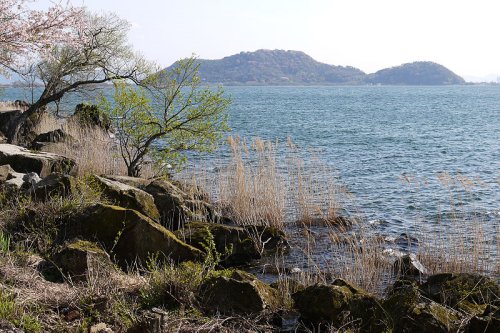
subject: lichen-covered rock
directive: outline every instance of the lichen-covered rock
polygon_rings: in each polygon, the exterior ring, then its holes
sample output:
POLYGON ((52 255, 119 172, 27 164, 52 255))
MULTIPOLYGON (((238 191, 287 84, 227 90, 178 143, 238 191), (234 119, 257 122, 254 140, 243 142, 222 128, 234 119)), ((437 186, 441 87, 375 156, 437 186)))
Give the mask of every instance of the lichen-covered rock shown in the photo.
POLYGON ((351 325, 360 331, 380 331, 384 329, 383 311, 379 301, 373 296, 360 288, 353 285, 341 279, 337 279, 330 285, 318 284, 310 286, 293 294, 292 297, 303 321, 316 325, 321 324, 331 324, 337 327, 347 325, 351 325))
POLYGON ((77 238, 94 241, 103 245, 106 250, 123 267, 137 262, 146 263, 151 255, 157 255, 161 258, 169 258, 178 262, 182 261, 197 260, 202 257, 202 252, 195 248, 181 241, 171 232, 152 220, 137 211, 116 206, 100 204, 96 204, 88 209, 83 215, 76 217, 61 230, 61 237, 68 238, 77 238))
POLYGON ((86 241, 77 240, 63 246, 59 251, 52 256, 51 260, 62 272, 65 276, 73 281, 84 281, 87 277, 87 273, 91 273, 100 269, 113 270, 113 265, 108 254, 96 244, 86 241))
POLYGON ((495 333, 500 332, 500 307, 490 305, 486 307, 486 308, 483 314, 473 317, 469 322, 465 331, 465 332, 470 333, 474 333, 478 332, 483 333, 495 333))
POLYGON ((198 200, 194 197, 189 195, 173 184, 173 183, 163 179, 158 179, 151 182, 144 190, 153 196, 156 206, 160 212, 161 218, 161 224, 172 230, 176 230, 182 227, 188 220, 195 219, 212 220, 213 211, 209 204, 204 201, 198 200))
POLYGON ((35 172, 42 178, 47 176, 53 172, 59 172, 65 174, 71 174, 76 173, 76 165, 75 161, 66 157, 55 154, 43 152, 33 152, 21 147, 9 144, 0 144, 0 165, 8 164, 17 172, 24 173, 35 172))
POLYGON ((8 180, 11 174, 15 172, 10 166, 11 165, 5 164, 7 165, 0 165, 0 182, 4 182, 8 180))
POLYGON ((97 105, 92 105, 84 103, 76 105, 74 114, 71 116, 70 121, 75 121, 82 126, 86 126, 88 127, 92 126, 101 128, 106 131, 112 130, 111 121, 107 114, 106 114, 100 110, 97 105))
POLYGON ((207 245, 210 239, 213 239, 216 251, 225 255, 222 264, 226 266, 235 266, 248 264, 251 260, 260 258, 261 256, 257 245, 245 228, 212 223, 196 222, 191 222, 183 228, 176 231, 177 237, 183 240, 187 243, 203 251, 207 245))
POLYGON ((102 175, 103 178, 106 178, 115 181, 143 190, 152 182, 152 180, 143 178, 126 176, 116 175, 102 175))
POLYGON ((277 295, 277 291, 258 279, 254 276, 248 273, 236 270, 226 276, 224 275, 210 278, 201 285, 199 294, 201 303, 206 311, 210 313, 235 314, 251 314, 258 313, 266 309, 272 309, 277 307, 280 303, 277 295))
POLYGON ((393 286, 383 304, 384 308, 390 316, 390 324, 394 333, 403 332, 411 333, 414 332, 430 333, 435 332, 456 332, 460 326, 463 319, 459 312, 437 303, 422 296, 417 283, 413 281, 403 281, 399 280, 393 286))
POLYGON ((430 276, 420 289, 430 298, 437 302, 462 311, 472 314, 479 314, 483 312, 487 305, 493 305, 500 306, 500 287, 493 279, 477 274, 461 273, 463 274, 453 274, 446 273, 430 276))
POLYGON ((134 209, 151 218, 158 221, 160 217, 159 213, 152 196, 144 191, 126 184, 116 181, 97 176, 93 176, 93 183, 101 189, 104 195, 110 199, 113 203, 125 208, 134 209))
POLYGON ((51 197, 56 196, 61 197, 65 197, 70 195, 76 191, 77 183, 76 179, 72 176, 59 173, 52 173, 30 188, 28 192, 32 195, 31 196, 37 200, 45 200, 51 197))

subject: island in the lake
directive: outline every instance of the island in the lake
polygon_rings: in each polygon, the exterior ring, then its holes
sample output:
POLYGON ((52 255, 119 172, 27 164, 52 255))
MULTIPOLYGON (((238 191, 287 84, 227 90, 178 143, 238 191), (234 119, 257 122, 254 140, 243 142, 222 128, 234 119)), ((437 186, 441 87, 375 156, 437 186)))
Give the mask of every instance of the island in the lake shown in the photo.
POLYGON ((341 66, 331 65, 319 62, 303 52, 286 50, 258 50, 254 52, 243 52, 216 60, 198 59, 201 65, 199 71, 201 79, 207 83, 215 83, 227 85, 373 85, 456 85, 467 84, 464 79, 442 65, 433 62, 425 61, 414 62, 380 70, 372 74, 368 74, 357 68, 350 66, 341 66))

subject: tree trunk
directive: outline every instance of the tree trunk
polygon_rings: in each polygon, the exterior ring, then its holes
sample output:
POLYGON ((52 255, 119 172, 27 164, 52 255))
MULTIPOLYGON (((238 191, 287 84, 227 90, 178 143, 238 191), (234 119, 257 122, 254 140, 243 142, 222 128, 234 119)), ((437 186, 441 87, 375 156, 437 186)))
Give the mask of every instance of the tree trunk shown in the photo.
POLYGON ((22 141, 24 138, 20 136, 20 131, 30 117, 41 109, 37 102, 29 107, 26 111, 22 113, 15 119, 9 124, 8 130, 6 134, 7 138, 7 142, 11 144, 17 144, 26 143, 22 141))
POLYGON ((128 176, 133 177, 139 177, 140 175, 140 165, 136 162, 132 162, 127 168, 127 170, 128 176))

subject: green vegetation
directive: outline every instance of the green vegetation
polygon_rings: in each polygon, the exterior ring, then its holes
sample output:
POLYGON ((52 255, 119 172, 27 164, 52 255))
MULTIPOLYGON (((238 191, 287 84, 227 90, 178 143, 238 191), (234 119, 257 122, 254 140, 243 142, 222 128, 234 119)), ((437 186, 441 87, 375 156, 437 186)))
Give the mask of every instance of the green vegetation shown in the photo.
POLYGON ((368 75, 365 81, 372 84, 395 85, 452 85, 465 84, 465 80, 448 69, 441 65, 431 62, 413 62, 390 68, 380 70, 375 73, 368 75))
POLYGON ((150 77, 140 84, 146 87, 128 86, 123 83, 116 83, 113 104, 102 97, 102 107, 114 120, 120 142, 120 153, 125 162, 129 176, 139 176, 146 158, 151 158, 159 170, 164 172, 168 170, 167 166, 179 167, 186 161, 183 152, 190 150, 202 152, 213 151, 225 131, 229 130, 227 123, 227 111, 230 101, 223 96, 223 89, 214 90, 200 87, 201 82, 197 72, 199 67, 194 57, 186 60, 179 61, 176 66, 168 72, 164 72, 150 77))
MULTIPOLYGON (((242 85, 240 84, 259 85, 293 85, 344 84, 357 84, 361 83, 365 73, 358 69, 353 67, 334 66, 318 62, 304 53, 299 51, 269 50, 260 50, 253 52, 243 52, 217 60, 199 60, 200 68, 200 76, 203 82, 242 85)), ((178 65, 174 64, 166 70, 178 65)))
MULTIPOLYGON (((465 80, 441 65, 430 62, 416 62, 395 67, 381 70, 373 74, 367 74, 356 68, 348 66, 344 67, 320 63, 301 51, 267 50, 259 50, 254 52, 243 52, 216 60, 199 60, 200 68, 200 76, 203 82, 210 83, 221 83, 227 85, 355 85, 372 84, 395 85, 438 85, 465 84, 465 80)), ((177 66, 175 64, 167 69, 177 66)))
POLYGON ((0 289, 0 320, 6 320, 11 322, 16 326, 21 328, 27 332, 43 332, 43 327, 38 321, 35 316, 26 311, 20 305, 15 302, 15 298, 11 295, 7 294, 0 289))

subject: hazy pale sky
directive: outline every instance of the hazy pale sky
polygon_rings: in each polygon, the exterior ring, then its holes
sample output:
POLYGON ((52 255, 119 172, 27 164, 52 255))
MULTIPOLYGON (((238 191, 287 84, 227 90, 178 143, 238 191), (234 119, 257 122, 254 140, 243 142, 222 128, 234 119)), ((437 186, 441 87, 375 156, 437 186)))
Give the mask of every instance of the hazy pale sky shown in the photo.
POLYGON ((441 63, 459 75, 483 77, 492 74, 500 76, 500 0, 494 0, 334 0, 73 0, 75 4, 82 2, 93 11, 113 11, 132 23, 130 37, 132 44, 146 56, 165 66, 180 58, 195 54, 202 58, 216 59, 244 51, 252 51, 263 48, 270 49, 302 50, 317 60, 330 64, 355 66, 369 73, 383 68, 417 60, 427 60, 441 63))

